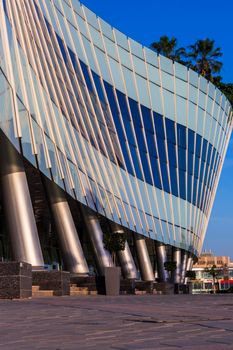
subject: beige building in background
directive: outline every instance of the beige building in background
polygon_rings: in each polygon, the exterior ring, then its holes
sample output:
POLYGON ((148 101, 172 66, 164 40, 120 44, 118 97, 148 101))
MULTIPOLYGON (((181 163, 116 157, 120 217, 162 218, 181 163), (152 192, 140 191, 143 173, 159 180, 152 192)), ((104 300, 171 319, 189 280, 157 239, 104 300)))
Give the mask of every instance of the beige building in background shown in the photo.
POLYGON ((193 270, 196 274, 196 279, 192 281, 193 285, 193 294, 205 293, 209 293, 213 288, 213 279, 211 275, 206 270, 211 268, 214 264, 218 270, 217 283, 217 289, 221 290, 223 289, 227 289, 233 286, 233 262, 231 261, 229 256, 215 256, 211 250, 209 252, 205 251, 200 255, 197 262, 193 266, 193 270))

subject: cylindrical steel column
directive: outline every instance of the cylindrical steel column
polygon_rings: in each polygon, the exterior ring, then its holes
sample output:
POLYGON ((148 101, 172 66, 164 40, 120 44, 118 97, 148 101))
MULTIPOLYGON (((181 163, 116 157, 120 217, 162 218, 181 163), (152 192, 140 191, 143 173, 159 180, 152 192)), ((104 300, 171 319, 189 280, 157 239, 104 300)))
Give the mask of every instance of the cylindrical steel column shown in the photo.
POLYGON ((30 263, 33 267, 40 267, 44 266, 44 262, 41 248, 31 200, 26 176, 22 159, 20 155, 2 133, 0 133, 0 161, 1 183, 1 189, 4 213, 11 242, 13 260, 30 263))
POLYGON ((172 273, 172 279, 173 283, 181 283, 181 250, 179 248, 173 247, 173 262, 176 262, 176 268, 172 273))
POLYGON ((83 217, 88 233, 94 252, 97 265, 98 271, 100 275, 104 276, 105 272, 105 267, 107 267, 114 266, 111 255, 105 248, 103 242, 103 234, 98 218, 95 214, 90 212, 87 210, 83 211, 83 217))
POLYGON ((155 279, 154 273, 153 270, 148 251, 146 244, 145 238, 143 236, 137 235, 135 233, 135 244, 137 255, 140 271, 142 280, 145 281, 154 281, 155 279))
MULTIPOLYGON (((117 257, 120 263, 122 271, 122 273, 125 279, 137 279, 138 277, 138 273, 132 256, 127 240, 125 243, 125 249, 117 252, 117 257)), ((112 223, 111 222, 111 227, 112 233, 124 233, 124 229, 120 226, 118 224, 112 223)))
MULTIPOLYGON (((193 266, 193 259, 191 255, 190 254, 187 260, 187 270, 185 271, 191 271, 193 266)), ((188 280, 187 276, 186 278, 185 276, 185 282, 183 283, 187 284, 188 280)))
POLYGON ((187 269, 188 253, 188 252, 183 250, 182 253, 181 271, 181 283, 184 283, 185 281, 185 277, 187 269))
POLYGON ((168 271, 165 270, 164 264, 167 260, 166 248, 164 244, 160 243, 156 243, 155 248, 156 246, 156 250, 157 264, 158 274, 160 282, 166 282, 169 280, 169 276, 168 271))
POLYGON ((78 235, 71 212, 65 195, 61 189, 54 183, 46 179, 44 182, 47 192, 53 218, 58 236, 64 264, 64 266, 67 271, 81 275, 88 275, 89 271, 88 267, 83 251, 78 235))

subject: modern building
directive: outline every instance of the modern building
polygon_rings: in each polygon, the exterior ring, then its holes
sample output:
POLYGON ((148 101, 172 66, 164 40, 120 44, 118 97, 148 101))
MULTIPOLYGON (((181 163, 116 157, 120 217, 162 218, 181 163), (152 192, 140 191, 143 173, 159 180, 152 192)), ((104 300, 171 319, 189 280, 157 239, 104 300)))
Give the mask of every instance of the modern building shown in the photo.
POLYGON ((157 276, 161 282, 167 279, 167 272, 164 268, 164 262, 174 260, 177 264, 173 278, 176 283, 184 281, 185 273, 201 250, 232 128, 232 112, 230 104, 223 94, 212 84, 190 69, 156 53, 134 41, 112 27, 76 0, 0 0, 0 105, 1 237, 1 258, 30 262, 34 268, 55 262, 61 263, 66 270, 80 274, 88 274, 91 268, 103 275, 105 267, 113 264, 111 257, 103 245, 103 232, 125 232, 128 238, 125 250, 118 253, 118 260, 125 278, 136 278, 139 270, 142 280, 151 281, 157 276))
POLYGON ((213 280, 212 276, 207 272, 215 265, 216 275, 216 290, 225 290, 233 286, 233 262, 231 261, 229 256, 216 256, 210 251, 204 251, 199 257, 197 262, 193 266, 193 271, 195 271, 196 277, 192 282, 193 289, 192 287, 193 294, 206 293, 213 291, 213 280))

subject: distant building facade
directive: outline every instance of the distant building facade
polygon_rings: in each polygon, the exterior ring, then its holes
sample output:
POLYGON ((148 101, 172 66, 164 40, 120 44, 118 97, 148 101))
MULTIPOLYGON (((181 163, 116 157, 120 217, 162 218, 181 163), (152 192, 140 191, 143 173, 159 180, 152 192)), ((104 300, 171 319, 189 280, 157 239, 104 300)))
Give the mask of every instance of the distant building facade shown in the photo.
POLYGON ((200 293, 208 293, 213 290, 213 280, 212 276, 207 272, 212 266, 216 266, 217 275, 216 278, 216 285, 217 289, 227 289, 233 286, 233 262, 231 261, 229 256, 215 256, 212 252, 208 252, 204 251, 200 256, 197 262, 193 266, 193 270, 196 274, 196 279, 192 281, 193 285, 193 294, 200 293))

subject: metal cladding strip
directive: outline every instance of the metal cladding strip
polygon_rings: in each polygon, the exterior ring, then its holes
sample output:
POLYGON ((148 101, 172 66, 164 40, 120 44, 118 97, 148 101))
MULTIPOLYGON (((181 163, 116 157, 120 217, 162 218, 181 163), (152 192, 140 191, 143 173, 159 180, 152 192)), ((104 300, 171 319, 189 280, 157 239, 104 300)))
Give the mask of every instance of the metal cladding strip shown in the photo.
MULTIPOLYGON (((232 114, 229 102, 212 84, 191 70, 143 47, 110 26, 77 1, 51 0, 41 0, 13 2, 6 0, 0 0, 1 32, 4 60, 10 63, 4 73, 11 85, 12 99, 15 110, 13 118, 14 134, 21 137, 22 147, 30 140, 33 153, 37 155, 40 170, 49 178, 53 179, 73 197, 113 221, 151 238, 197 254, 201 249, 232 128, 232 114), (174 131, 173 147, 170 144, 170 126, 174 131), (193 151, 190 147, 193 137, 193 151)), ((32 159, 27 149, 23 147, 24 154, 28 159, 32 159)), ((12 141, 11 132, 5 128, 5 132, 12 141)))

